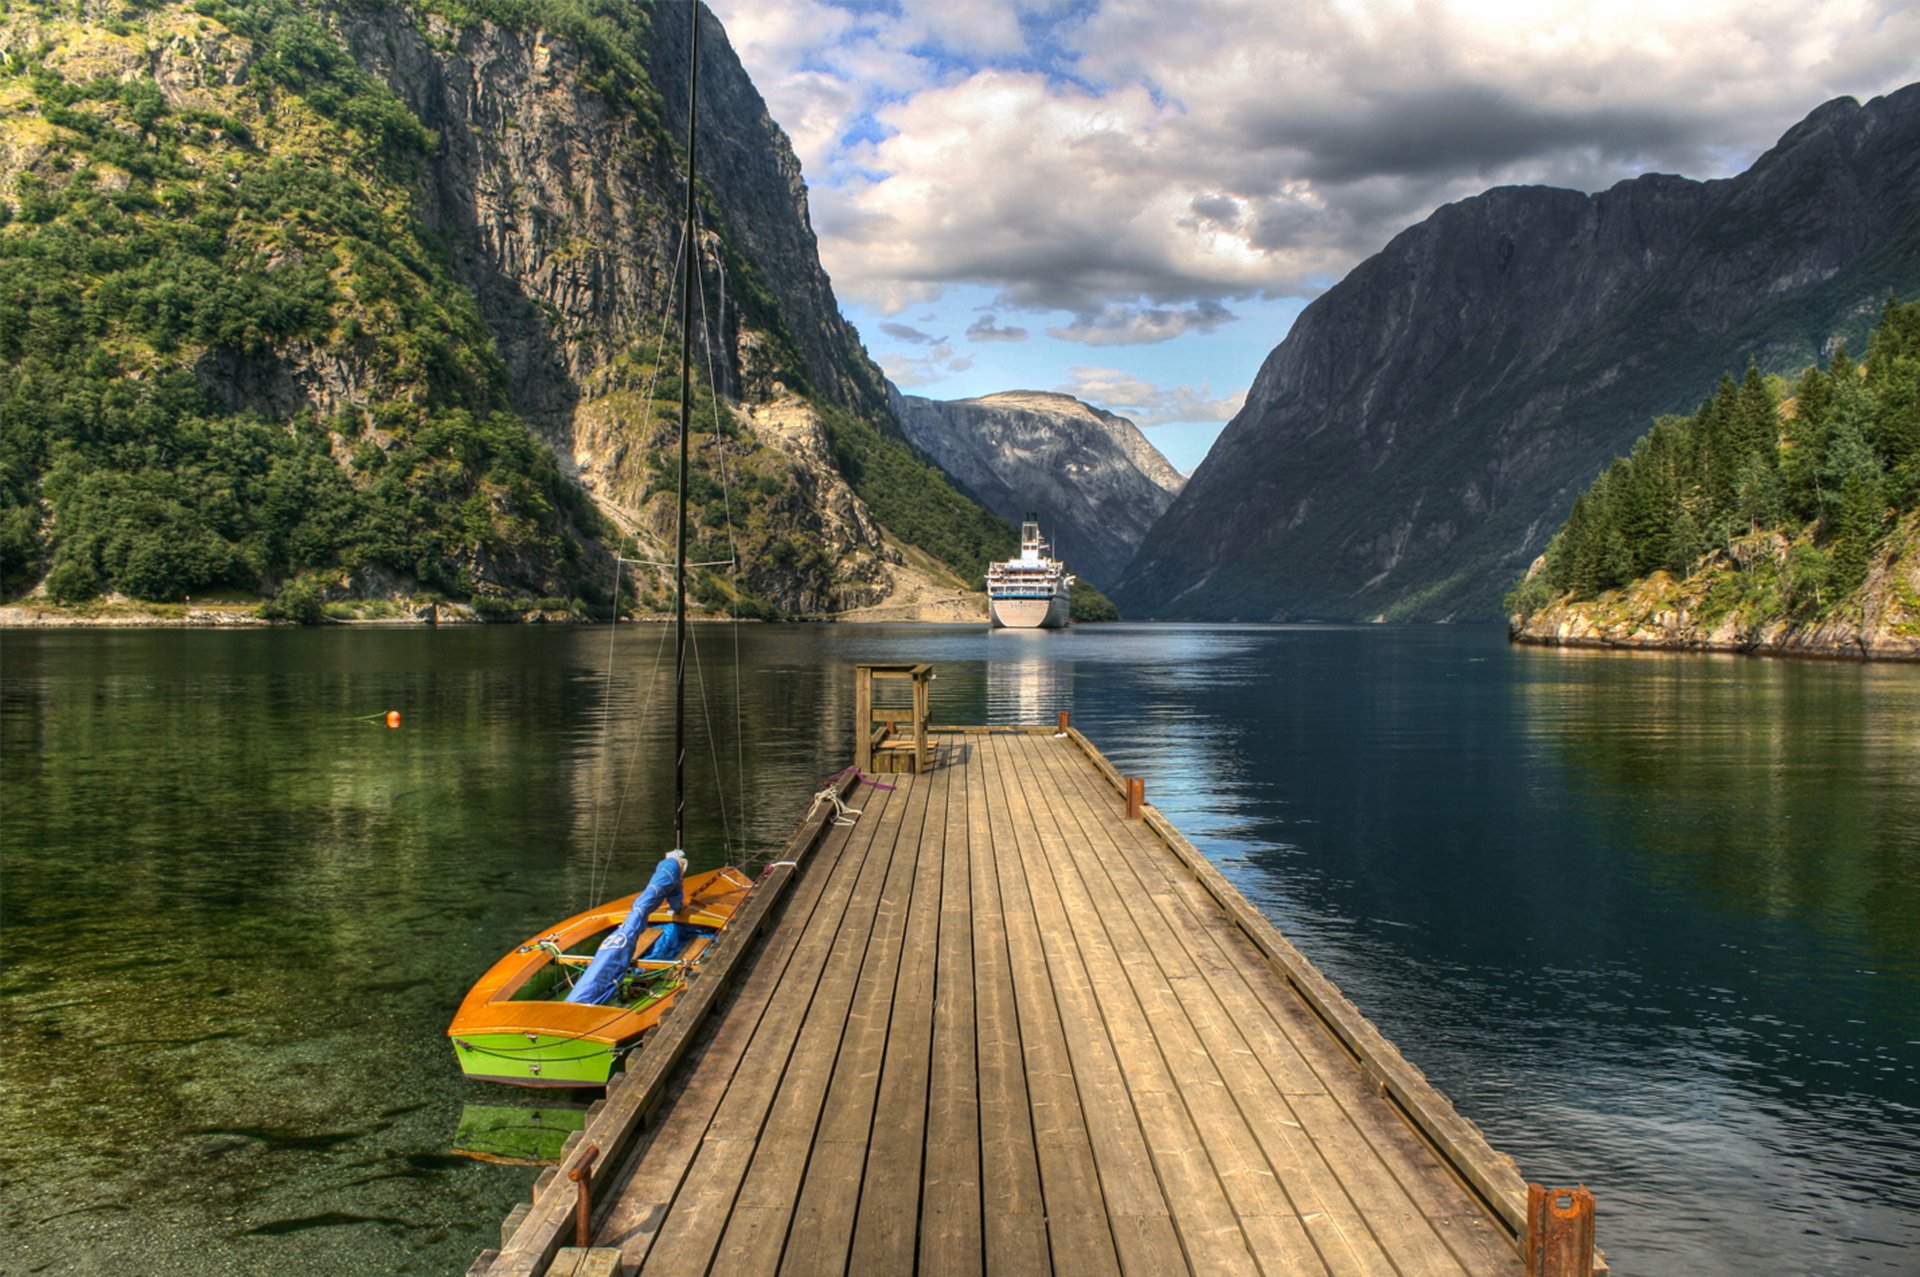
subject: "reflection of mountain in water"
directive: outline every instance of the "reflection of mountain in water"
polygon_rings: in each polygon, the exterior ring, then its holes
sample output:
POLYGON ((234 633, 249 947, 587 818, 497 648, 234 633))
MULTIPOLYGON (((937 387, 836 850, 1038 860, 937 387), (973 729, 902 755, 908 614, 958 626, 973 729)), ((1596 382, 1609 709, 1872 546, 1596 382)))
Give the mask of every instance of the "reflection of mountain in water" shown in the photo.
POLYGON ((1707 658, 1655 659, 1610 653, 1562 651, 1542 656, 1562 663, 1570 677, 1516 681, 1527 721, 1588 786, 1603 792, 1611 818, 1632 823, 1613 839, 1650 853, 1655 876, 1699 893, 1705 903, 1785 920, 1868 945, 1875 962, 1920 978, 1920 891, 1920 812, 1911 805, 1911 777, 1920 774, 1920 685, 1911 671, 1707 658))

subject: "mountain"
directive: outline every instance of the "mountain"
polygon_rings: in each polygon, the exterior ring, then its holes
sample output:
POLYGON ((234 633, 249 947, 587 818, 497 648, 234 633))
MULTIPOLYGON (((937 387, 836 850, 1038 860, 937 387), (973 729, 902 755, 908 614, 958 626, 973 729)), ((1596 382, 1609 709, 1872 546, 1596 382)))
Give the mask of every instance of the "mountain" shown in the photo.
MULTIPOLYGON (((1013 533, 916 456, 889 415, 884 380, 841 315, 818 259, 799 164, 713 17, 696 4, 563 0, 168 0, 115 10, 14 0, 0 39, 0 584, 80 601, 108 590, 151 600, 226 589, 272 594, 300 581, 333 597, 434 593, 505 614, 539 599, 606 599, 614 550, 657 561, 671 550, 679 343, 673 302, 682 236, 688 23, 702 21, 699 181, 703 291, 697 310, 693 558, 742 561, 741 574, 700 573, 702 603, 748 615, 844 613, 938 583, 954 593, 1013 533)), ((643 569, 634 602, 659 607, 664 574, 643 569)))
POLYGON ((1307 307, 1259 372, 1245 402, 1112 592, 1128 615, 1201 618, 1444 619, 1500 616, 1500 596, 1565 519, 1575 496, 1658 415, 1696 407, 1726 368, 1795 372, 1830 350, 1837 334, 1859 341, 1888 295, 1920 292, 1920 85, 1866 103, 1841 98, 1818 108, 1737 178, 1702 182, 1649 174, 1595 195, 1538 187, 1499 188, 1446 207, 1400 235, 1307 307))
POLYGON ((1076 572, 1103 586, 1118 579, 1152 525, 1165 511, 1186 481, 1130 421, 1063 394, 1016 390, 952 402, 903 395, 889 385, 893 412, 906 436, 950 476, 1011 524, 1036 514, 1047 536, 1076 572))

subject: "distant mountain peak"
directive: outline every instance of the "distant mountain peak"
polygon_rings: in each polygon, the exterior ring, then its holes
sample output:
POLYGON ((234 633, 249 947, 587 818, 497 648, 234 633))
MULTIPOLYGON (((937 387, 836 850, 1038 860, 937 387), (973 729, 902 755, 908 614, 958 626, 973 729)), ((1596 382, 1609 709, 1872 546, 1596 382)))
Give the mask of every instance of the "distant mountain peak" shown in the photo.
POLYGON ((1186 482, 1130 420, 1059 392, 1014 390, 950 402, 903 395, 891 392, 895 414, 908 438, 991 509, 1014 523, 1036 512, 1046 532, 1076 571, 1100 586, 1117 579, 1147 531, 1186 482))

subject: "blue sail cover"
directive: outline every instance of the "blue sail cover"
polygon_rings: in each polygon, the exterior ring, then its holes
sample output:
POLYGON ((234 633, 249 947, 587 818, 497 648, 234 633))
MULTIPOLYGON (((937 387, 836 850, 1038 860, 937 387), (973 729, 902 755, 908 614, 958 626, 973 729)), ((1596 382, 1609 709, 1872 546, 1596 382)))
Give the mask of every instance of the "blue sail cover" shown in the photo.
POLYGON ((620 979, 632 963, 635 944, 646 927, 646 916, 663 903, 670 903, 676 911, 685 908, 682 881, 684 870, 678 858, 669 856, 663 859, 619 927, 602 942, 592 962, 566 998, 569 1003, 602 1004, 614 997, 618 990, 620 979))

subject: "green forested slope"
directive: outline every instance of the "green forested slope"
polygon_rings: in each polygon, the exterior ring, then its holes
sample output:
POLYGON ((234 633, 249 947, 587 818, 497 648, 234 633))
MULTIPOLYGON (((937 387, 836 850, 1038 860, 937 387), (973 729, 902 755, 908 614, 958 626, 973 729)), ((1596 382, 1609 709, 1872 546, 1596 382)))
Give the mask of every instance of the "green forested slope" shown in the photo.
MULTIPOLYGON (((417 177, 436 140, 312 18, 278 2, 233 6, 202 0, 195 10, 159 8, 107 32, 130 44, 153 38, 187 43, 218 67, 236 37, 252 47, 247 79, 227 110, 169 108, 153 78, 128 78, 108 59, 91 79, 48 66, 33 47, 9 49, 0 86, 0 121, 11 149, 36 148, 34 167, 16 173, 0 232, 0 574, 13 592, 49 568, 48 591, 69 601, 110 589, 162 601, 223 586, 269 590, 307 570, 376 564, 461 597, 477 586, 467 564, 484 555, 520 554, 551 592, 575 593, 578 542, 599 532, 601 519, 508 409, 504 378, 478 313, 416 215, 417 177), (292 347, 349 351, 373 389, 337 419, 274 421, 254 411, 226 411, 195 371, 210 350, 246 355, 292 347)), ((67 35, 66 7, 11 5, 42 15, 41 47, 67 35)))
MULTIPOLYGON (((632 132, 630 172, 667 183, 677 149, 650 75, 652 7, 601 0, 420 0, 347 6, 316 0, 85 3, 0 0, 0 595, 44 584, 56 600, 83 600, 110 591, 150 601, 217 592, 412 591, 490 602, 605 598, 614 527, 556 458, 552 435, 522 413, 497 314, 476 297, 448 236, 443 141, 348 44, 343 26, 378 44, 382 15, 397 13, 445 50, 484 25, 538 32, 542 47, 570 47, 578 69, 568 95, 598 97, 632 132)), ((730 540, 754 563, 739 579, 704 583, 707 604, 765 616, 846 596, 839 564, 790 458, 740 429, 700 391, 695 536, 719 559, 730 540)), ((577 391, 637 467, 611 499, 645 536, 657 521, 648 499, 671 487, 663 428, 676 414, 673 347, 585 331, 530 292, 519 304, 543 342, 593 346, 577 391)), ((889 529, 971 576, 1012 534, 925 466, 887 426, 883 406, 828 419, 851 484, 889 529)), ((742 320, 767 334, 765 370, 828 414, 834 404, 811 389, 783 335, 807 318, 784 312, 706 191, 742 320)), ((578 206, 526 227, 547 274, 589 249, 566 219, 578 206)), ((651 187, 610 193, 666 226, 657 242, 678 244, 665 203, 651 187)), ((846 381, 872 370, 855 348, 846 381)), ((511 129, 483 143, 512 145, 511 129)))
POLYGON ((1693 416, 1664 418, 1575 501, 1570 517, 1536 566, 1506 599, 1521 629, 1538 614, 1635 599, 1635 607, 1688 606, 1695 630, 1737 611, 1748 631, 1779 621, 1804 626, 1863 615, 1864 593, 1876 584, 1898 595, 1905 590, 1903 573, 1889 570, 1902 558, 1920 510, 1920 304, 1889 300, 1859 364, 1841 347, 1825 369, 1810 368, 1792 385, 1750 371, 1739 384, 1728 376, 1693 416), (1677 588, 1646 588, 1649 581, 1677 588))

